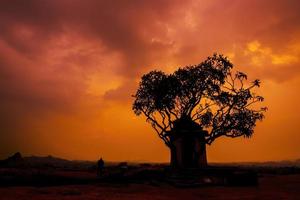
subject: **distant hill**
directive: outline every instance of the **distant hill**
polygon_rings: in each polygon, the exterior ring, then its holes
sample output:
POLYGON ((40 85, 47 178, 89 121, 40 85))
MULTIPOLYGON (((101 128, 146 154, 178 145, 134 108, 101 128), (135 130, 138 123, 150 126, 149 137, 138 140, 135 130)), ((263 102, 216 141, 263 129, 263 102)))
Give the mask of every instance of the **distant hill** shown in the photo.
MULTIPOLYGON (((23 157, 20 152, 18 152, 4 160, 0 160, 0 167, 34 167, 49 168, 72 169, 95 169, 96 165, 96 161, 87 161, 69 160, 52 156, 51 155, 47 156, 31 156, 23 157)), ((256 167, 296 167, 300 168, 300 159, 295 160, 276 161, 260 162, 244 162, 222 163, 210 163, 210 165, 215 166, 233 166, 256 167)), ((120 162, 109 162, 105 161, 106 166, 113 165, 118 165, 120 162)), ((127 163, 130 165, 142 165, 146 163, 127 163)), ((147 165, 158 164, 160 163, 150 163, 147 165)))
POLYGON ((22 153, 18 152, 14 154, 6 159, 2 160, 0 160, 0 166, 5 166, 9 167, 18 166, 22 166, 24 163, 24 159, 21 154, 22 153))
POLYGON ((22 157, 21 153, 18 152, 4 160, 0 160, 0 167, 25 167, 46 168, 53 168, 72 169, 94 168, 96 161, 95 162, 91 161, 73 161, 56 157, 50 155, 48 156, 32 156, 22 157))
POLYGON ((65 159, 54 157, 50 155, 48 156, 42 157, 38 156, 34 156, 24 157, 24 159, 28 165, 29 164, 35 166, 43 166, 58 167, 62 167, 70 165, 74 164, 72 163, 74 162, 65 159))

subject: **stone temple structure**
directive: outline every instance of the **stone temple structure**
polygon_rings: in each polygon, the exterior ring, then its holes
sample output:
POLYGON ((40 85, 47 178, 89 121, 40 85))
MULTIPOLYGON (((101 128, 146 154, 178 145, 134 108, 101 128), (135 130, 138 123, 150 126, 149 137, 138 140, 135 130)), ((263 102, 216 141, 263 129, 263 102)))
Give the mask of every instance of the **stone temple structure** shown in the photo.
POLYGON ((171 166, 181 168, 198 168, 207 166, 206 148, 205 137, 208 131, 203 130, 201 126, 188 117, 183 117, 174 122, 174 126, 170 134, 171 148, 171 166))

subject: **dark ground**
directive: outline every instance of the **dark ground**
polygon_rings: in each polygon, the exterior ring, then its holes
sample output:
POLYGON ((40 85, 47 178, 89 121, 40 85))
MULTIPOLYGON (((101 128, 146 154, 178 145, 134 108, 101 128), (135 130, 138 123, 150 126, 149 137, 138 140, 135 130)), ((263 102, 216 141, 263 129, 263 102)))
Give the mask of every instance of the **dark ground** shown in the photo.
POLYGON ((102 184, 80 185, 71 185, 48 187, 30 187, 26 186, 20 187, 8 187, 0 188, 0 200, 30 200, 41 199, 45 200, 70 199, 74 200, 79 199, 93 200, 94 199, 109 199, 113 200, 122 199, 141 199, 145 200, 182 199, 261 199, 268 199, 272 200, 279 199, 300 199, 300 174, 295 175, 269 175, 260 178, 258 186, 250 187, 222 187, 218 186, 210 187, 184 188, 178 188, 165 184, 158 185, 140 184, 119 185, 113 184, 102 184))
POLYGON ((31 157, 23 158, 18 155, 17 157, 4 162, 0 163, 0 200, 31 200, 40 199, 44 200, 65 199, 85 199, 89 200, 96 199, 149 199, 153 200, 158 199, 268 199, 300 199, 300 169, 297 163, 272 163, 256 164, 258 163, 219 165, 221 164, 215 164, 204 170, 199 170, 191 169, 178 172, 171 171, 165 164, 148 164, 106 163, 104 174, 100 178, 96 176, 96 166, 94 162, 69 161, 52 157, 31 157))

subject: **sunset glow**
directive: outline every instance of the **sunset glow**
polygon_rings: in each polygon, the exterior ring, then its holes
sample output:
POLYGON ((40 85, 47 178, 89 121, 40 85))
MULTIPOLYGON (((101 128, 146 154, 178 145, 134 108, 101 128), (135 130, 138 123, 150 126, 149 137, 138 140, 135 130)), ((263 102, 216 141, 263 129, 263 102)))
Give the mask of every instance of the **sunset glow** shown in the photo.
POLYGON ((249 81, 259 78, 263 84, 257 92, 265 97, 264 105, 269 109, 263 122, 259 122, 251 139, 239 138, 235 139, 221 138, 212 145, 207 147, 209 162, 261 161, 295 159, 300 159, 300 136, 299 131, 300 109, 299 99, 300 71, 300 0, 227 0, 197 0, 127 1, 77 0, 37 1, 2 0, 0 6, 0 157, 4 158, 18 151, 25 155, 52 155, 69 159, 96 160, 101 156, 109 161, 125 161, 169 162, 169 151, 144 118, 135 116, 132 110, 133 95, 143 74, 155 69, 171 72, 179 67, 199 63, 216 52, 226 55, 234 65, 233 69, 247 73, 249 81))

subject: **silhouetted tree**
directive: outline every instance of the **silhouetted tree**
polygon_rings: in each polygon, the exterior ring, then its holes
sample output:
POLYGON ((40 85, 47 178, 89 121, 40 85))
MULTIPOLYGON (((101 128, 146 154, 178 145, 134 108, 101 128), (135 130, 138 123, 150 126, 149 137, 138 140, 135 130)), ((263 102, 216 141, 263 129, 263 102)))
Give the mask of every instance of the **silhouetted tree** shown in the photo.
POLYGON ((206 157, 196 166, 207 166, 205 144, 212 144, 218 137, 225 136, 233 138, 243 136, 247 138, 251 137, 257 121, 263 119, 266 107, 258 107, 255 103, 264 101, 263 97, 255 94, 252 90, 256 87, 260 87, 260 81, 257 79, 250 83, 245 83, 247 79, 247 74, 240 72, 232 73, 233 64, 227 58, 222 55, 215 54, 211 57, 208 57, 205 61, 197 65, 180 68, 172 74, 166 74, 161 71, 152 71, 143 75, 137 91, 134 97, 133 109, 136 115, 145 115, 147 120, 152 126, 158 135, 171 150, 171 165, 175 166, 179 163, 176 158, 175 147, 173 140, 175 134, 182 129, 179 122, 187 125, 185 129, 189 131, 197 130, 202 136, 200 148, 200 152, 199 156, 206 157), (192 129, 193 124, 199 126, 199 129, 192 129))

